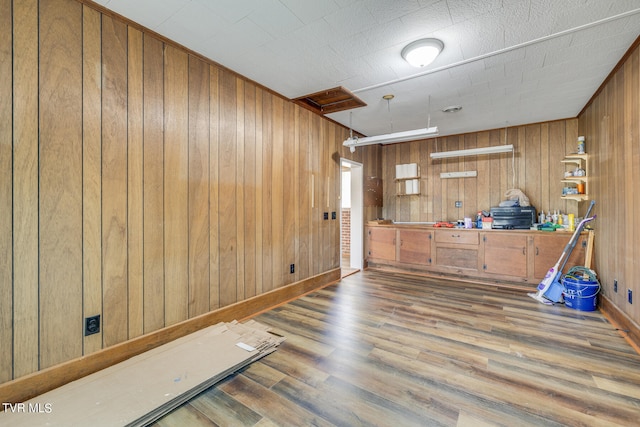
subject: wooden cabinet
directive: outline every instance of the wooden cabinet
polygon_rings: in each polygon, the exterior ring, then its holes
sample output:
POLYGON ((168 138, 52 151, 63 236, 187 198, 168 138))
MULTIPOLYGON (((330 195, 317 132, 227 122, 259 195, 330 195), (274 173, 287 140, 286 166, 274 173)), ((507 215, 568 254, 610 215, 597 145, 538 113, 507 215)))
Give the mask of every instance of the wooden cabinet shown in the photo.
MULTIPOLYGON (((548 271, 557 261, 570 240, 571 235, 551 233, 553 234, 541 234, 533 236, 533 278, 538 281, 542 280, 548 271)), ((588 236, 583 234, 578 237, 578 239, 565 268, 565 272, 572 266, 584 264, 588 236)))
POLYGON ((370 227, 368 230, 368 258, 395 261, 396 257, 396 228, 376 227, 370 227))
POLYGON ((471 230, 447 229, 435 230, 435 263, 438 267, 469 270, 477 270, 478 264, 479 231, 471 230))
MULTIPOLYGON (((368 262, 370 267, 379 267, 410 271, 507 282, 534 285, 539 283, 544 277, 549 268, 555 264, 573 234, 562 232, 547 232, 523 230, 434 229, 423 226, 399 225, 367 226, 368 262)), ((585 233, 580 236, 565 268, 565 272, 572 266, 584 264, 588 235, 585 233)))
POLYGON ((484 233, 482 238, 483 250, 483 271, 487 273, 511 276, 521 278, 528 278, 528 261, 528 236, 525 234, 517 234, 493 233, 484 233))
POLYGON ((426 265, 430 265, 432 260, 431 257, 432 231, 428 230, 399 229, 398 232, 399 238, 398 261, 402 263, 426 265))

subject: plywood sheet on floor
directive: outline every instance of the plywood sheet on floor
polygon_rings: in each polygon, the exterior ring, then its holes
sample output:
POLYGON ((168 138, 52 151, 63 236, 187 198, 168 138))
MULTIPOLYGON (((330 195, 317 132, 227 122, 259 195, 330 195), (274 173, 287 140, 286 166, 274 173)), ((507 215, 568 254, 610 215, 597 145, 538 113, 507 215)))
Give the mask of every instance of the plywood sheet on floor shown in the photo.
POLYGON ((146 425, 227 376, 276 349, 285 338, 268 333, 266 327, 252 320, 243 324, 235 322, 218 324, 189 335, 54 390, 24 403, 23 407, 13 407, 0 413, 0 424, 4 426, 111 426, 146 425))

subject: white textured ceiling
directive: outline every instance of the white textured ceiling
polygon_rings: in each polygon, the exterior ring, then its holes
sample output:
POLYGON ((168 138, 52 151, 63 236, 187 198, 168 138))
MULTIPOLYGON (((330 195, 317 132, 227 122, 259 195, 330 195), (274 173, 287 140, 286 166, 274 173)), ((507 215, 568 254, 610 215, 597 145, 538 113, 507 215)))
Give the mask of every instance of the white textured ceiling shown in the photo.
POLYGON ((640 33, 640 0, 96 0, 100 4, 289 98, 293 98, 342 85, 367 103, 365 107, 337 113, 328 116, 366 135, 373 135, 425 127, 429 116, 442 136, 576 116, 640 33), (446 47, 433 64, 423 69, 412 68, 400 56, 401 49, 412 40, 432 36, 443 41, 446 47), (442 113, 442 107, 461 105, 463 110, 454 114, 442 113), (389 103, 381 98, 386 94, 396 95, 389 103))

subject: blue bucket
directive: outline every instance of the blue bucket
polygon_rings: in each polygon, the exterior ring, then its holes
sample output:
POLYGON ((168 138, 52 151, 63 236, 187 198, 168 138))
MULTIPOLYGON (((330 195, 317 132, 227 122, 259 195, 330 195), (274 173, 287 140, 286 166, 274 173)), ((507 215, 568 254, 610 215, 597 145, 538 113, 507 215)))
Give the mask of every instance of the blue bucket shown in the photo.
POLYGON ((573 277, 565 276, 562 280, 565 289, 563 293, 565 305, 570 308, 581 311, 595 311, 597 307, 597 295, 600 290, 600 283, 596 280, 585 280, 573 277))

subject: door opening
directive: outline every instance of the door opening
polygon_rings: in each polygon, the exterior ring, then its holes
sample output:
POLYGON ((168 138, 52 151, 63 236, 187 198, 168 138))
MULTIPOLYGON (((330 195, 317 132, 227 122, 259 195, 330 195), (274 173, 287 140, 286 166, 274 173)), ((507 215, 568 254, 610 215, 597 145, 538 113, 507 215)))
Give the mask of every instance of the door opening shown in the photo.
POLYGON ((341 267, 344 275, 363 268, 363 254, 364 250, 363 239, 364 230, 363 195, 363 168, 362 164, 345 159, 341 159, 341 249, 341 267))

